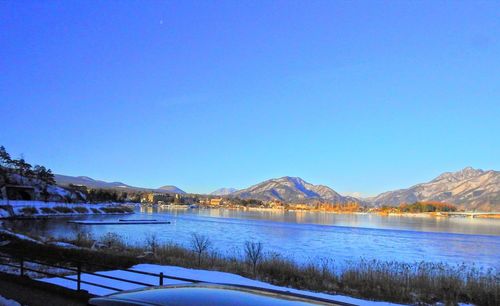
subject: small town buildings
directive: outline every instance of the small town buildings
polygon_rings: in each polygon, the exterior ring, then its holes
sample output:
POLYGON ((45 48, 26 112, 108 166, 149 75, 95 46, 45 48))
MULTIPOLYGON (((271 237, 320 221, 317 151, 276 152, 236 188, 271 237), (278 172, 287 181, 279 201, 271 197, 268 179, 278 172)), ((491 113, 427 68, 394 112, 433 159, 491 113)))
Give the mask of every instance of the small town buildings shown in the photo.
POLYGON ((141 202, 151 203, 156 204, 159 202, 167 203, 172 201, 172 196, 168 194, 162 193, 155 193, 151 192, 146 194, 141 198, 141 202))
POLYGON ((223 199, 221 198, 212 198, 214 199, 210 199, 210 205, 213 206, 218 206, 222 204, 223 199))

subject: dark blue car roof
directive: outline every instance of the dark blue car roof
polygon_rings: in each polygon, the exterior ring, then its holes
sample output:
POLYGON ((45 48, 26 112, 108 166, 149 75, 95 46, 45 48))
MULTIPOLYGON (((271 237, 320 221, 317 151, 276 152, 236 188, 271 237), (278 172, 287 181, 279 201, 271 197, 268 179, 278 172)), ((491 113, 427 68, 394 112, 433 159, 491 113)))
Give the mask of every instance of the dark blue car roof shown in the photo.
POLYGON ((245 286, 198 283, 196 284, 175 285, 159 287, 154 287, 118 293, 104 297, 94 298, 89 301, 89 305, 102 306, 141 305, 158 305, 181 306, 191 305, 224 306, 251 306, 258 305, 281 306, 331 305, 339 305, 346 306, 350 304, 286 292, 245 286))

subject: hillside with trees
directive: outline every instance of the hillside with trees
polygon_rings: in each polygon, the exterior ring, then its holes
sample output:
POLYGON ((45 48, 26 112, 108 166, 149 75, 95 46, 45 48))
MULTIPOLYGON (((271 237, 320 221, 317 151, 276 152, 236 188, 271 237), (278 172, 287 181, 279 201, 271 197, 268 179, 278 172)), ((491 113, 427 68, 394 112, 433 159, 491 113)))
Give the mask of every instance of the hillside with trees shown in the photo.
POLYGON ((84 185, 74 184, 70 184, 63 186, 58 185, 56 181, 57 176, 53 174, 52 170, 41 165, 33 165, 28 162, 22 157, 16 159, 11 156, 4 146, 0 146, 0 189, 6 186, 16 187, 32 187, 34 192, 34 197, 27 199, 25 195, 15 190, 10 192, 8 196, 4 192, 0 191, 0 199, 21 200, 35 200, 47 202, 54 202, 77 203, 83 202, 96 203, 100 203, 111 202, 115 203, 134 202, 139 202, 144 192, 133 189, 129 189, 89 187, 84 185))
POLYGON ((28 200, 55 201, 83 201, 85 197, 81 193, 69 190, 56 186, 54 175, 51 170, 42 165, 32 165, 22 157, 15 159, 8 153, 4 146, 0 146, 0 188, 4 189, 0 194, 1 198, 7 199, 6 187, 11 186, 27 186, 33 188, 34 198, 32 199, 14 189, 8 196, 11 200, 28 200))

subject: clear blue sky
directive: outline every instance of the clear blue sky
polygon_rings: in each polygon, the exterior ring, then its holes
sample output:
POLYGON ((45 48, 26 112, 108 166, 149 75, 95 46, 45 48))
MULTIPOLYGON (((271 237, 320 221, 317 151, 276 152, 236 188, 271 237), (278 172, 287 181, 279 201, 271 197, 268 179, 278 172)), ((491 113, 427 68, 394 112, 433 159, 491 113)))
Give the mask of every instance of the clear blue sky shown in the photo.
POLYGON ((493 1, 113 1, 0 1, 0 100, 1 118, 0 141, 15 157, 22 153, 29 162, 43 164, 62 174, 90 176, 94 178, 150 187, 173 184, 189 192, 208 192, 220 187, 242 188, 272 177, 299 176, 312 183, 328 185, 340 192, 359 192, 370 195, 428 180, 441 173, 469 166, 500 170, 500 2, 493 1))

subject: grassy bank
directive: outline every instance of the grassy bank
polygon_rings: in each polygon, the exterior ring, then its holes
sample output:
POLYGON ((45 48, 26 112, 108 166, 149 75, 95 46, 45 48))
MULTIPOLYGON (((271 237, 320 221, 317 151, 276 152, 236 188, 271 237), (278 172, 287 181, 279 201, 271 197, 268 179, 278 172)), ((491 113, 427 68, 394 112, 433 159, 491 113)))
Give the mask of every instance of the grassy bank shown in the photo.
POLYGON ((223 254, 211 247, 210 239, 202 236, 193 236, 190 249, 173 243, 160 244, 154 235, 147 238, 145 247, 127 245, 119 235, 111 233, 97 240, 84 233, 78 233, 75 238, 68 241, 84 249, 65 249, 47 245, 39 245, 15 239, 8 249, 13 252, 20 250, 31 256, 54 262, 79 260, 103 263, 117 268, 130 266, 139 263, 152 263, 230 272, 278 285, 320 292, 343 294, 370 299, 414 304, 444 302, 448 304, 469 303, 480 305, 500 305, 500 275, 496 271, 479 269, 472 267, 430 263, 421 263, 409 264, 398 262, 369 261, 363 260, 352 262, 341 268, 335 267, 333 260, 324 260, 303 265, 298 264, 277 254, 266 252, 261 244, 249 242, 231 254, 223 254), (99 250, 91 250, 90 247, 98 245, 99 250))

